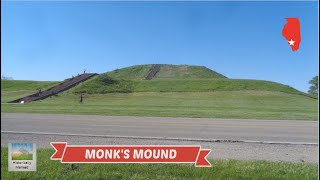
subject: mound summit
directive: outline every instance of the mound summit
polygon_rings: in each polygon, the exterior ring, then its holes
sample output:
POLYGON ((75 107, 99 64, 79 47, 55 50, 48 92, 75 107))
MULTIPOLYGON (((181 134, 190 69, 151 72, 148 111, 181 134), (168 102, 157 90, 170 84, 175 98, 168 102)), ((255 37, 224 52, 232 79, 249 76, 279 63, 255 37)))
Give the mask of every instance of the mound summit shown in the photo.
POLYGON ((233 79, 228 78, 225 76, 206 67, 202 66, 178 65, 161 64, 157 65, 148 64, 146 65, 137 65, 115 70, 101 74, 75 87, 71 92, 78 93, 87 93, 91 94, 100 93, 119 93, 142 92, 201 92, 224 91, 240 91, 244 90, 261 91, 274 91, 287 93, 291 94, 308 95, 289 86, 274 82, 261 80, 233 79), (157 71, 149 81, 144 79, 152 72, 152 70, 157 71))
POLYGON ((160 78, 167 79, 196 79, 219 78, 226 78, 226 77, 204 66, 177 65, 162 64, 158 64, 152 65, 153 64, 148 64, 146 65, 137 65, 115 70, 105 73, 107 75, 111 77, 111 78, 122 79, 135 79, 140 80, 145 78, 153 67, 157 67, 160 69, 159 70, 152 79, 162 79, 160 78))

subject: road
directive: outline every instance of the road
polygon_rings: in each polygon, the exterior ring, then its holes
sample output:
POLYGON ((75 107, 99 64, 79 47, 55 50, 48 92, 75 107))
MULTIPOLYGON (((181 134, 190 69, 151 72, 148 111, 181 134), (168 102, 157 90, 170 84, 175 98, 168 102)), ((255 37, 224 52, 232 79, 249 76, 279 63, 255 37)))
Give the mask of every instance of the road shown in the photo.
POLYGON ((30 114, 1 113, 1 131, 26 132, 47 133, 66 134, 89 135, 123 136, 130 137, 145 137, 168 138, 196 139, 207 140, 220 140, 243 141, 275 142, 296 143, 318 143, 317 135, 318 123, 317 121, 267 120, 236 120, 214 119, 177 118, 159 117, 143 117, 103 116, 75 115, 30 114))
POLYGON ((220 148, 221 154, 211 158, 255 159, 274 160, 276 161, 281 160, 295 162, 309 162, 316 163, 318 154, 318 121, 274 120, 240 120, 193 118, 146 117, 103 116, 91 115, 69 115, 47 114, 29 114, 1 113, 1 142, 4 147, 8 141, 31 141, 39 144, 44 147, 48 147, 50 141, 67 141, 76 144, 90 144, 94 143, 123 144, 199 144, 210 148, 220 148))

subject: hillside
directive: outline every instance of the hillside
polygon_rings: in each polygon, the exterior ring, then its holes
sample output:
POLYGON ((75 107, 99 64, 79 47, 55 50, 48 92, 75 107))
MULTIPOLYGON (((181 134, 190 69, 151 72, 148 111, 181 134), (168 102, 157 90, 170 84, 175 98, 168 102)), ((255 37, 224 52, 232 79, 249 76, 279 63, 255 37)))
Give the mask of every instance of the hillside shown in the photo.
POLYGON ((152 65, 138 65, 116 70, 102 74, 90 80, 79 85, 71 91, 75 93, 87 93, 91 94, 100 93, 120 93, 143 92, 202 92, 225 91, 240 91, 244 90, 261 91, 267 91, 282 92, 292 94, 297 94, 312 97, 305 93, 299 91, 289 86, 274 82, 258 80, 233 79, 229 79, 222 75, 205 67, 199 66, 173 65, 161 65, 160 70, 152 80, 142 80, 147 74, 152 65))
MULTIPOLYGON (((318 99, 285 85, 269 81, 234 79, 230 79, 226 78, 222 75, 214 76, 215 72, 204 68, 200 67, 201 71, 191 70, 194 68, 188 68, 188 73, 175 72, 171 69, 180 69, 183 67, 175 66, 167 66, 171 72, 170 76, 161 75, 161 71, 151 80, 143 80, 145 75, 149 72, 151 65, 144 65, 121 69, 98 75, 89 80, 82 83, 67 91, 46 99, 29 103, 23 105, 7 104, 2 104, 0 112, 39 113, 80 114, 113 115, 138 116, 193 117, 208 118, 264 119, 269 119, 318 120, 318 99), (85 93, 83 105, 79 103, 79 93, 85 93), (202 74, 206 71, 214 72, 211 78, 202 74)), ((1 81, 1 101, 4 102, 28 95, 36 91, 40 88, 45 89, 59 82, 15 81, 8 81, 1 81)), ((162 71, 169 71, 163 67, 162 71)))
POLYGON ((36 92, 41 88, 43 90, 51 87, 59 83, 60 82, 54 81, 38 81, 18 80, 1 80, 1 102, 6 102, 19 98, 32 94, 36 92))
MULTIPOLYGON (((110 93, 122 93, 145 92, 204 92, 227 91, 270 91, 301 95, 312 97, 289 86, 274 82, 258 80, 234 79, 229 79, 222 75, 214 71, 202 66, 172 65, 159 65, 161 66, 160 70, 152 80, 144 80, 144 78, 148 73, 152 65, 137 65, 101 74, 72 88, 69 92, 76 93, 101 94, 110 93)), ((59 82, 41 81, 29 81, 7 80, 1 80, 1 92, 9 95, 18 93, 15 91, 34 92, 40 88, 44 90, 58 83, 59 82)))
MULTIPOLYGON (((193 79, 214 78, 226 78, 225 76, 207 68, 203 66, 199 66, 179 65, 173 65, 161 64, 160 67, 160 71, 155 75, 154 79, 188 79, 193 79)), ((107 75, 112 78, 119 79, 130 79, 141 80, 148 74, 149 70, 152 66, 151 64, 147 65, 137 65, 115 70, 110 72, 104 73, 107 75)))
POLYGON ((284 85, 277 83, 268 81, 252 80, 224 79, 157 79, 148 81, 144 80, 135 80, 113 79, 109 77, 105 74, 99 76, 81 84, 74 88, 71 92, 78 93, 87 93, 91 94, 100 93, 112 93, 147 92, 201 92, 224 91, 238 91, 245 90, 264 91, 268 91, 283 92, 291 94, 297 94, 309 96, 308 94, 299 91, 289 86, 284 85))
POLYGON ((45 89, 50 87, 54 85, 60 83, 57 81, 38 81, 20 80, 1 80, 1 91, 19 91, 24 90, 24 91, 28 90, 35 91, 39 90, 40 88, 45 89))

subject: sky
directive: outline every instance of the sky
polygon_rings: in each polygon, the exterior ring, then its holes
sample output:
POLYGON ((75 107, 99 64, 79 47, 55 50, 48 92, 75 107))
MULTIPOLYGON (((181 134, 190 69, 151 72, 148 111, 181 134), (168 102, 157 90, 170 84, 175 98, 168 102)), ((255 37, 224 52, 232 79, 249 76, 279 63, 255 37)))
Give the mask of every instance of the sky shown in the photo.
POLYGON ((19 80, 63 80, 86 70, 90 72, 101 73, 133 65, 146 64, 181 64, 205 66, 230 78, 239 79, 255 79, 272 81, 288 85, 304 92, 308 91, 309 86, 308 81, 318 74, 318 40, 318 2, 252 2, 161 2, 107 2, 103 1, 87 2, 82 1, 64 2, 37 2, 1 1, 1 74, 19 80), (299 50, 294 53, 281 33, 287 17, 299 17, 301 29, 301 41, 299 50))
POLYGON ((12 143, 12 152, 19 151, 20 148, 24 148, 26 150, 30 152, 28 153, 33 153, 33 144, 31 143, 12 143))

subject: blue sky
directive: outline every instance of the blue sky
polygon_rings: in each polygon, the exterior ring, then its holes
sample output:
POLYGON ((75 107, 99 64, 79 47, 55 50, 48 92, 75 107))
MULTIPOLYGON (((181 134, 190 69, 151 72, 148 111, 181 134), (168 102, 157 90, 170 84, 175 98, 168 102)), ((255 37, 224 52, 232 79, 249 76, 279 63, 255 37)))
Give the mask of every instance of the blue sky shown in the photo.
POLYGON ((30 152, 28 153, 33 153, 33 144, 31 143, 12 143, 12 149, 13 153, 15 151, 19 151, 20 148, 24 148, 26 150, 30 152))
POLYGON ((1 13, 1 73, 6 76, 10 76, 18 80, 62 80, 82 72, 84 68, 92 72, 101 73, 132 65, 157 63, 164 64, 185 64, 206 66, 231 78, 269 80, 285 84, 306 92, 309 86, 308 81, 318 73, 318 2, 105 2, 101 1, 89 2, 2 2, 1 13), (301 25, 301 35, 302 39, 299 51, 293 53, 281 33, 286 17, 299 17, 301 25))

